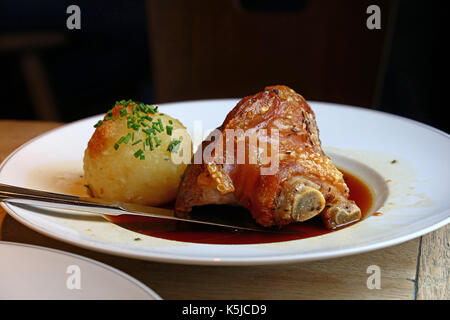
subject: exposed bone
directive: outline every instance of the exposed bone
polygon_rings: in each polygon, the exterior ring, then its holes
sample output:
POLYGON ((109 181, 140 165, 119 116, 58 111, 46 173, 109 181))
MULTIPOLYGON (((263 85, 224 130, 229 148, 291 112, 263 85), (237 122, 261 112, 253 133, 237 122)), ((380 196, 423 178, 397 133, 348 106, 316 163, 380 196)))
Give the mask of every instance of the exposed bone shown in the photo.
POLYGON ((356 221, 360 220, 361 216, 361 211, 359 207, 355 204, 349 201, 345 201, 332 206, 324 212, 324 216, 326 219, 325 223, 327 224, 329 228, 333 229, 356 221))
POLYGON ((298 222, 307 220, 319 214, 325 208, 325 198, 319 190, 319 186, 302 177, 297 176, 291 178, 285 183, 283 191, 279 198, 279 212, 283 215, 279 218, 286 219, 291 219, 298 222))
POLYGON ((299 222, 307 220, 317 215, 324 209, 325 205, 325 200, 321 192, 311 187, 307 186, 303 186, 293 197, 291 214, 292 219, 299 222))

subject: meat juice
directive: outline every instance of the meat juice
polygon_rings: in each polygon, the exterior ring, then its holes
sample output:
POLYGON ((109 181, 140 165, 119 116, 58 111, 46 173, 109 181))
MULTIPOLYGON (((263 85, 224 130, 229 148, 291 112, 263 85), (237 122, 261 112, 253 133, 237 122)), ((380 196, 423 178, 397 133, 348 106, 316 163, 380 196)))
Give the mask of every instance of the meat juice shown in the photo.
MULTIPOLYGON (((302 239, 321 235, 332 232, 338 232, 341 228, 334 230, 330 230, 326 229, 319 215, 304 222, 287 225, 282 229, 290 231, 289 233, 280 233, 245 231, 236 231, 225 228, 210 226, 201 224, 178 221, 129 215, 123 215, 119 216, 109 217, 112 222, 122 227, 139 233, 158 238, 192 243, 213 244, 251 244, 270 243, 302 239)), ((355 201, 361 210, 362 214, 362 218, 360 221, 364 220, 368 215, 373 203, 373 195, 369 188, 364 182, 354 175, 344 170, 340 170, 344 175, 346 183, 350 190, 350 199, 355 201)), ((211 206, 210 210, 225 210, 242 211, 242 214, 249 214, 247 210, 241 207, 225 206, 211 206)), ((348 225, 343 228, 353 225, 354 223, 348 225)))

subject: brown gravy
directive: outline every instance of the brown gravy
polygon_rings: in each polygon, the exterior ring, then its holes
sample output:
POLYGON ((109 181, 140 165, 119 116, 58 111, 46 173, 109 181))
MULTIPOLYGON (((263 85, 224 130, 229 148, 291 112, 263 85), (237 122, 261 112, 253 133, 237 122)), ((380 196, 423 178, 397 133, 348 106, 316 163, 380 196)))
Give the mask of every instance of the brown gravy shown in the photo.
MULTIPOLYGON (((140 233, 154 237, 170 240, 195 243, 210 244, 252 244, 269 243, 301 239, 317 236, 331 232, 338 231, 326 230, 319 216, 305 222, 289 225, 283 228, 295 232, 289 233, 269 233, 245 231, 234 231, 223 228, 209 226, 192 223, 174 221, 162 219, 142 217, 129 215, 120 215, 122 216, 111 217, 111 221, 124 228, 140 233)), ((341 170, 344 174, 346 182, 350 190, 350 199, 354 200, 361 210, 363 216, 362 220, 368 215, 373 203, 373 196, 368 186, 356 176, 344 170, 341 170)), ((249 214, 247 210, 239 207, 221 206, 210 206, 208 210, 213 210, 232 211, 239 215, 241 210, 243 214, 249 214)))

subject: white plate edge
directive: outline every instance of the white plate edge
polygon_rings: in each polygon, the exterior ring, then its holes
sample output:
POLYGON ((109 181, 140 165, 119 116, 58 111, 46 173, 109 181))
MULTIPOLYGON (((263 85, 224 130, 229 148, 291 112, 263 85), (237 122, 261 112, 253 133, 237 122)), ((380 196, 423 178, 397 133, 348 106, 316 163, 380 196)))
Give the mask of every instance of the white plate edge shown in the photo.
POLYGON ((163 300, 156 292, 140 281, 128 274, 114 267, 94 259, 70 252, 38 245, 31 244, 0 240, 0 245, 3 244, 17 246, 26 247, 50 252, 67 256, 73 258, 82 260, 91 264, 93 264, 105 269, 109 270, 137 286, 147 294, 152 297, 156 300, 163 300))

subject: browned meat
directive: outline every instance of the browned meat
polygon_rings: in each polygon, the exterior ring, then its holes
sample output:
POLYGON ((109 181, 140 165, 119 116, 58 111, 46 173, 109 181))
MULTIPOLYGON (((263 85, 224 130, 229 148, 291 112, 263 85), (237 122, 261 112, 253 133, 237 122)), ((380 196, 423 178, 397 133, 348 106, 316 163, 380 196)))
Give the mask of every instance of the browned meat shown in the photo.
POLYGON ((176 204, 176 211, 178 215, 188 214, 192 207, 210 204, 239 204, 249 209, 256 221, 263 226, 280 226, 295 222, 301 222, 320 214, 326 226, 331 229, 361 219, 361 211, 353 201, 348 200, 349 190, 343 179, 343 175, 323 152, 314 113, 302 96, 285 86, 272 86, 257 94, 242 99, 228 115, 220 128, 221 133, 218 139, 205 140, 197 152, 212 150, 211 158, 201 164, 190 164, 187 168, 179 188, 176 204), (272 161, 265 161, 261 154, 261 148, 254 148, 249 137, 256 133, 259 143, 268 141, 267 154, 272 161), (245 146, 245 155, 239 163, 239 143, 245 146), (224 160, 231 156, 235 158, 233 162, 224 160), (230 150, 227 145, 230 141, 234 148, 230 150), (261 169, 265 169, 266 173, 262 173, 261 169))

